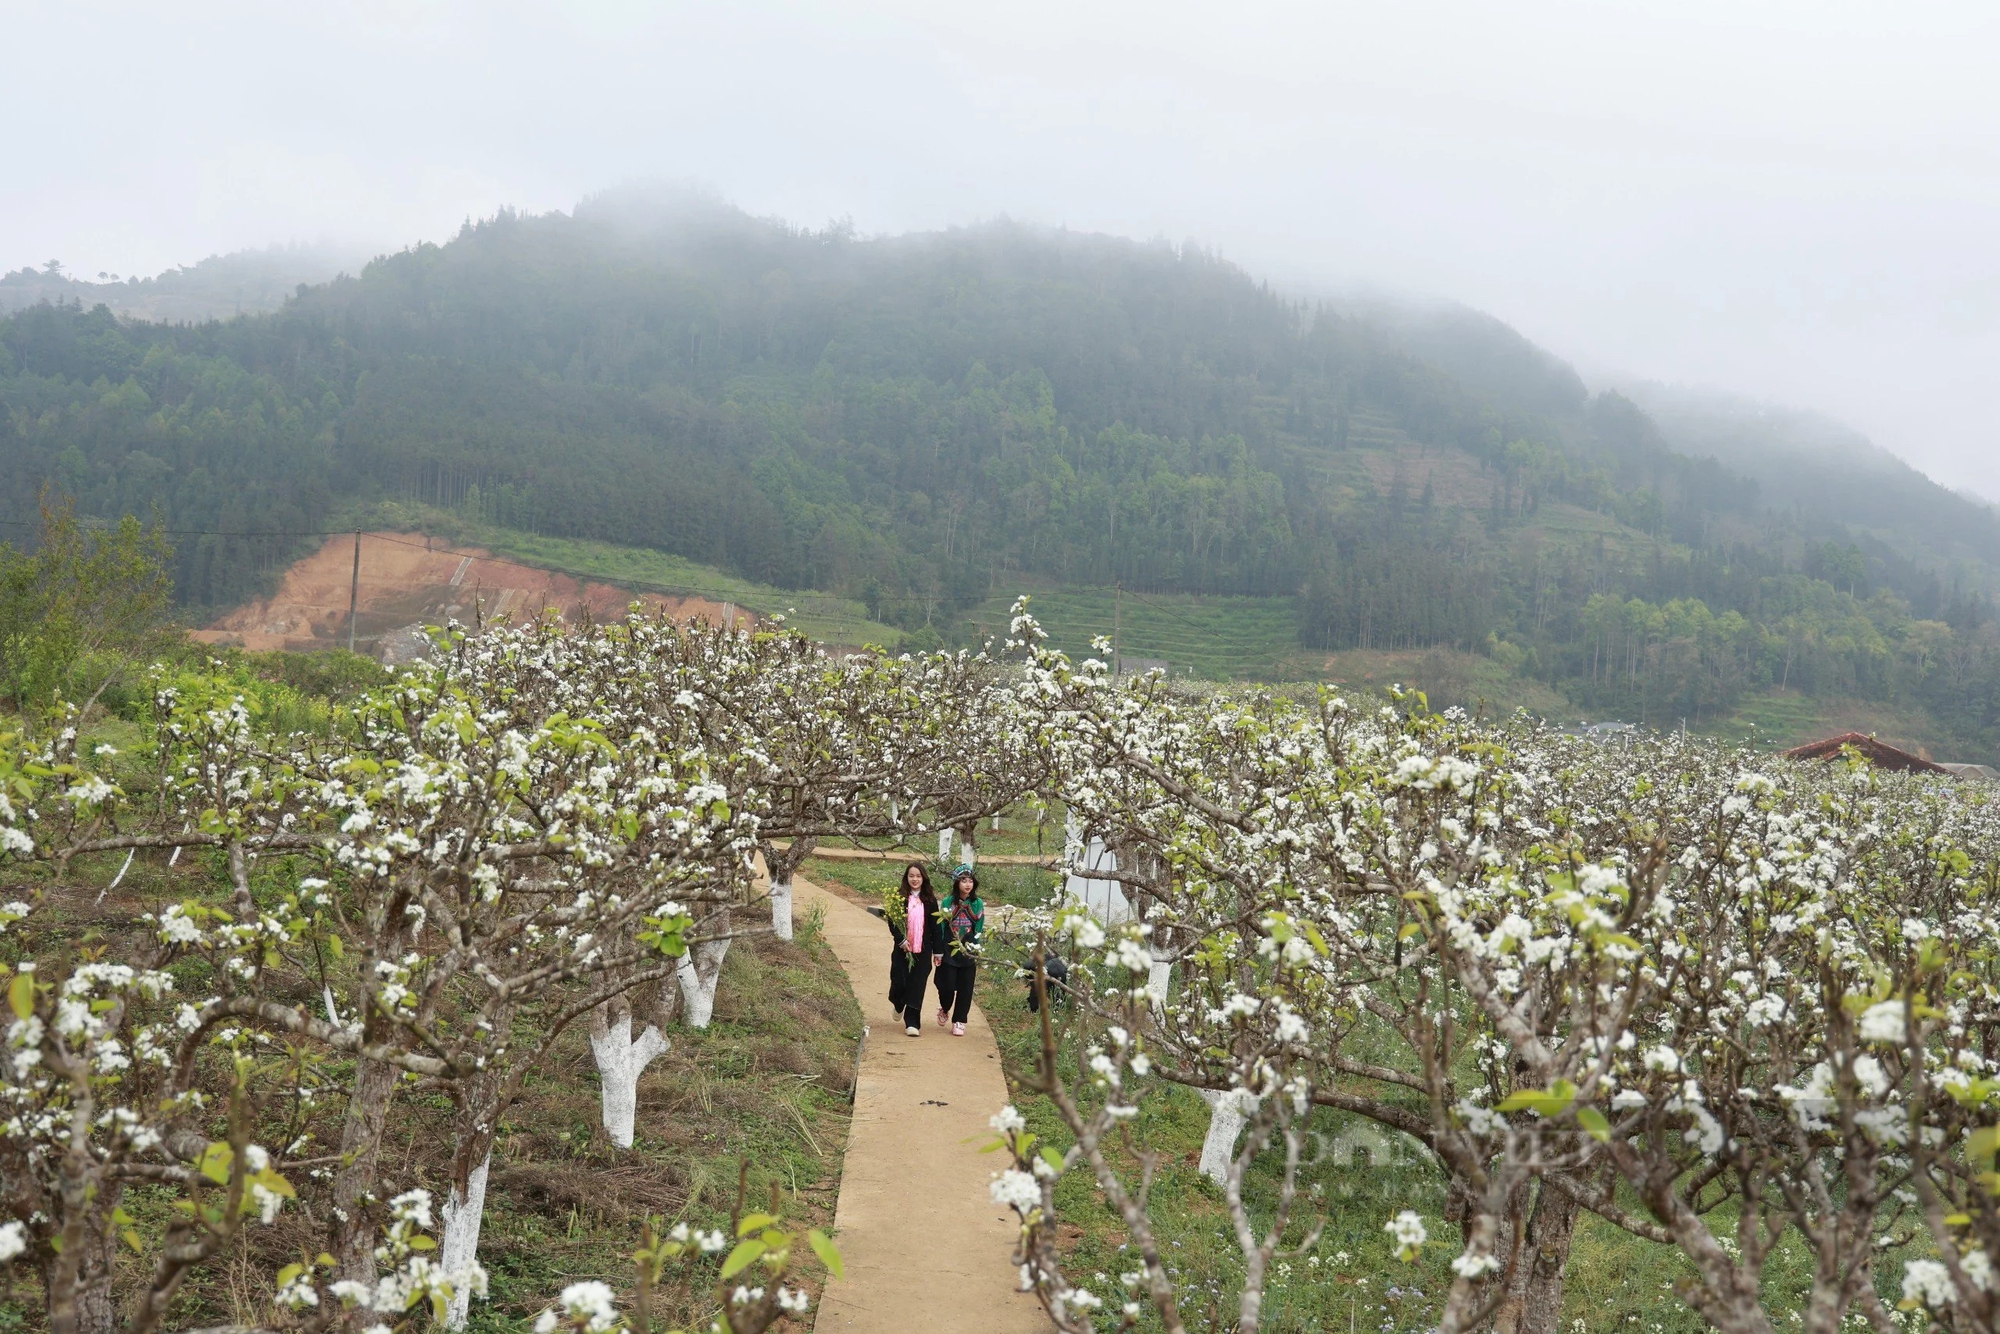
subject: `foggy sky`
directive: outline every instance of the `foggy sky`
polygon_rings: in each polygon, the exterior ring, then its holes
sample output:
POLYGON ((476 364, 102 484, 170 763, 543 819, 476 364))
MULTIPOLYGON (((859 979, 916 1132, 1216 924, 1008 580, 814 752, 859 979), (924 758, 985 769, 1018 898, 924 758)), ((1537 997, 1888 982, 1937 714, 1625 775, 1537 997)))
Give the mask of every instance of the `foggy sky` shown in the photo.
POLYGON ((73 274, 149 274, 220 251, 315 239, 396 248, 507 205, 543 211, 637 178, 697 182, 750 210, 812 225, 846 215, 866 234, 945 226, 998 216, 1204 244, 1273 279, 1325 290, 1354 283, 1458 299, 1498 315, 1584 370, 1717 387, 1839 416, 1942 481, 2000 498, 2000 81, 2000 5, 1973 3, 1379 3, 1084 4, 1039 0, 527 5, 492 3, 113 5, 17 0, 4 8, 0 120, 12 130, 0 183, 0 270, 60 257, 73 274))

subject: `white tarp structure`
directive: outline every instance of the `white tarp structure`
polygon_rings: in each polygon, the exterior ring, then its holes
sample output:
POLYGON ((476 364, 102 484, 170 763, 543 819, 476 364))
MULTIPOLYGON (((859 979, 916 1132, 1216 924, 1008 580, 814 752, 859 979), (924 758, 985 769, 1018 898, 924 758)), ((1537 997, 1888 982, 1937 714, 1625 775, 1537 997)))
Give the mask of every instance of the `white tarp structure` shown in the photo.
POLYGON ((1090 872, 1116 872, 1116 855, 1096 835, 1085 836, 1080 824, 1072 814, 1067 824, 1067 861, 1072 867, 1081 868, 1069 875, 1065 887, 1065 897, 1082 903, 1101 921, 1108 925, 1131 920, 1135 914, 1121 886, 1116 881, 1094 877, 1090 872))

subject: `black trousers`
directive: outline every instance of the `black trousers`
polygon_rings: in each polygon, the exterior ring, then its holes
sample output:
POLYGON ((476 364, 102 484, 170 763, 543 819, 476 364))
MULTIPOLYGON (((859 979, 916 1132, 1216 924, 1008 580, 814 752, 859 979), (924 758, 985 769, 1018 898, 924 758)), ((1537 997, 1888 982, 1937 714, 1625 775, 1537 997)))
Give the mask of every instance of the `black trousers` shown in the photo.
POLYGON ((905 1027, 921 1029, 926 987, 932 965, 929 954, 912 956, 904 954, 905 970, 902 995, 905 1027))
POLYGON ((977 967, 975 963, 957 963, 947 962, 936 969, 936 986, 940 1009, 950 1009, 953 1023, 963 1023, 967 1021, 976 979, 977 967))
POLYGON ((909 973, 909 957, 899 944, 892 946, 890 962, 890 981, 888 997, 894 1011, 900 1015, 905 1008, 909 973))

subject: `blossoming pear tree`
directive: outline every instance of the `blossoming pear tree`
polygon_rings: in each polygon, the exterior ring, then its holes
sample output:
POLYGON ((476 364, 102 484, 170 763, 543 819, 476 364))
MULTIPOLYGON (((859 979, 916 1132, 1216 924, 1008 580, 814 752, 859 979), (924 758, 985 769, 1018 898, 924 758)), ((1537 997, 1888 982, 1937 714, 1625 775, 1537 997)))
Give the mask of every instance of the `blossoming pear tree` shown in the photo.
MULTIPOLYGON (((1694 1276, 1684 1298, 1721 1330, 1772 1329, 1762 1273, 1779 1242, 1796 1235, 1814 1259, 1800 1322, 1828 1333, 1849 1317, 1892 1328, 1875 1257, 1918 1242, 1937 1254, 1904 1262, 1902 1304, 1954 1328, 1990 1328, 1994 1100, 1990 932, 1980 915, 2000 867, 1991 806, 1970 790, 1848 766, 1800 769, 1670 737, 1611 753, 1521 721, 1494 726, 1422 706, 1362 712, 1327 694, 1315 705, 1125 680, 1039 650, 1032 620, 1019 619, 1030 662, 1017 695, 1073 818, 1119 850, 1117 877, 1146 920, 1116 928, 1066 909, 1062 947, 1082 968, 1071 1040, 1097 1063, 1070 1080, 1042 1079, 1077 1144, 1059 1156, 1002 1128, 1017 1153, 1006 1199, 1022 1212, 1024 1276, 1083 1328, 1097 1294, 1075 1299, 1054 1246, 1052 1174, 1090 1161, 1141 1094, 1113 1048, 1139 1047, 1149 1077, 1201 1089, 1216 1107, 1203 1165, 1233 1201, 1249 1158, 1269 1143, 1248 1120, 1262 1090, 1216 1020, 1311 1035, 1288 1060, 1288 1088, 1410 1134, 1440 1161, 1462 1247, 1439 1327, 1555 1330, 1573 1221, 1582 1209, 1688 1255, 1694 1276), (1119 1010, 1143 954, 1158 960, 1163 935, 1182 978, 1171 1000, 1119 1010), (1246 961, 1293 958, 1293 973, 1259 978, 1246 961), (1230 1166, 1239 1115, 1252 1132, 1230 1166)), ((1098 1182, 1138 1242, 1148 1234, 1141 1188, 1098 1182)), ((1254 1327, 1256 1265, 1247 1252, 1241 1328, 1254 1327)))
MULTIPOLYGON (((1098 662, 1073 666, 1056 656, 1035 652, 1023 697, 1037 708, 1069 809, 1121 850, 1116 878, 1147 908, 1146 921, 1109 932, 1110 966, 1157 968, 1161 935, 1178 941, 1182 984, 1170 1001, 1149 987, 1150 1013, 1128 1017, 1150 1040, 1150 1062, 1158 1077, 1199 1089, 1213 1108, 1201 1165, 1230 1199, 1240 1201, 1244 1172, 1265 1143, 1251 1109, 1272 1110, 1250 1067, 1232 1069, 1233 1044, 1251 1033, 1288 1045, 1307 1101, 1369 1116, 1427 1146, 1448 1166, 1460 1199, 1487 1199, 1504 1215, 1533 1201, 1519 1189, 1538 1173, 1566 1163, 1540 1127, 1463 1126, 1452 1089, 1457 1056, 1476 1035, 1436 1018, 1439 1002, 1451 1005, 1448 983, 1412 941, 1409 905, 1347 840, 1348 824, 1382 819, 1377 796, 1390 790, 1383 770, 1401 767, 1377 720, 1355 719, 1333 698, 1314 711, 1265 696, 1192 696, 1161 681, 1115 682, 1098 662), (1410 1060, 1401 1070, 1354 1050, 1362 1037, 1374 1048, 1400 1043, 1410 1060), (1362 1080, 1385 1086, 1379 1097, 1355 1092, 1362 1080), (1412 1092, 1431 1102, 1429 1117, 1409 1105, 1412 1092)), ((1501 1230, 1496 1219, 1470 1233, 1450 1319, 1471 1328, 1501 1299, 1485 1279, 1503 1265, 1483 1236, 1501 1230)), ((1245 1316, 1260 1300, 1262 1265, 1246 1260, 1245 1316)))
MULTIPOLYGON (((593 638, 546 624, 455 640, 435 661, 407 674, 360 711, 361 743, 328 765, 317 796, 337 826, 323 850, 330 868, 345 878, 368 928, 357 941, 362 1010, 395 1043, 441 1063, 417 1082, 447 1092, 454 1102, 452 1171, 442 1209, 444 1266, 463 1269, 475 1255, 491 1147, 506 1106, 567 1026, 635 987, 673 976, 689 946, 714 926, 705 904, 725 905, 738 895, 755 833, 754 816, 731 804, 722 774, 739 761, 686 746, 666 746, 641 719, 578 717, 563 709, 558 687, 593 638)), ((448 1324, 464 1322, 463 1294, 450 1305, 448 1324)), ((358 1083, 348 1111, 351 1126, 364 1091, 358 1083)))
MULTIPOLYGON (((311 925, 295 899, 270 912, 239 911, 248 898, 241 848, 229 859, 238 913, 190 903, 156 914, 137 949, 118 959, 62 922, 45 922, 44 895, 0 904, 0 941, 14 961, 5 972, 6 1027, 0 1077, 0 1262, 24 1261, 40 1269, 50 1329, 61 1334, 107 1334, 118 1323, 117 1256, 128 1245, 149 1259, 124 1328, 139 1334, 159 1328, 188 1271, 227 1253, 247 1219, 269 1224, 295 1189, 279 1169, 280 1153, 256 1141, 251 1108, 297 1085, 303 1052, 238 1026, 211 1032, 207 1021, 223 1004, 251 1015, 262 1005, 274 958, 311 925), (176 1212, 157 1245, 142 1239, 124 1205, 134 1186, 173 1192, 176 1212), (194 956, 212 982, 204 992, 184 989, 172 968, 194 956)), ((28 748, 15 737, 0 738, 0 860, 17 864, 44 857, 62 865, 117 825, 122 792, 73 754, 75 733, 65 722, 48 747, 28 748)))

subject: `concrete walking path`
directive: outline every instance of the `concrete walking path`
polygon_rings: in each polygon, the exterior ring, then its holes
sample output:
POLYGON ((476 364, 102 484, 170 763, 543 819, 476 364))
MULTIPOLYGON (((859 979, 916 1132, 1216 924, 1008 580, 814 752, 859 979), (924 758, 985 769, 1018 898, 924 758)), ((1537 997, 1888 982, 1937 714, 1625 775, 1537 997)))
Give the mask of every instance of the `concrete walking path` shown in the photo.
MULTIPOLYGON (((1011 1211, 991 1203, 988 1187, 1001 1157, 978 1151, 992 1137, 988 1120, 1008 1098, 993 1035, 976 1003, 963 1039, 935 1027, 935 987, 928 984, 922 1037, 908 1038, 887 1003, 890 938, 884 922, 841 895, 794 876, 795 909, 823 905, 826 938, 842 965, 868 1026, 836 1209, 834 1239, 842 1254, 845 1278, 829 1282, 818 1307, 816 1334, 975 1334, 1039 1334, 1052 1328, 1035 1298, 1015 1291, 1017 1269, 1010 1261, 1019 1226, 1011 1211)), ((982 969, 980 988, 994 982, 982 969)))

